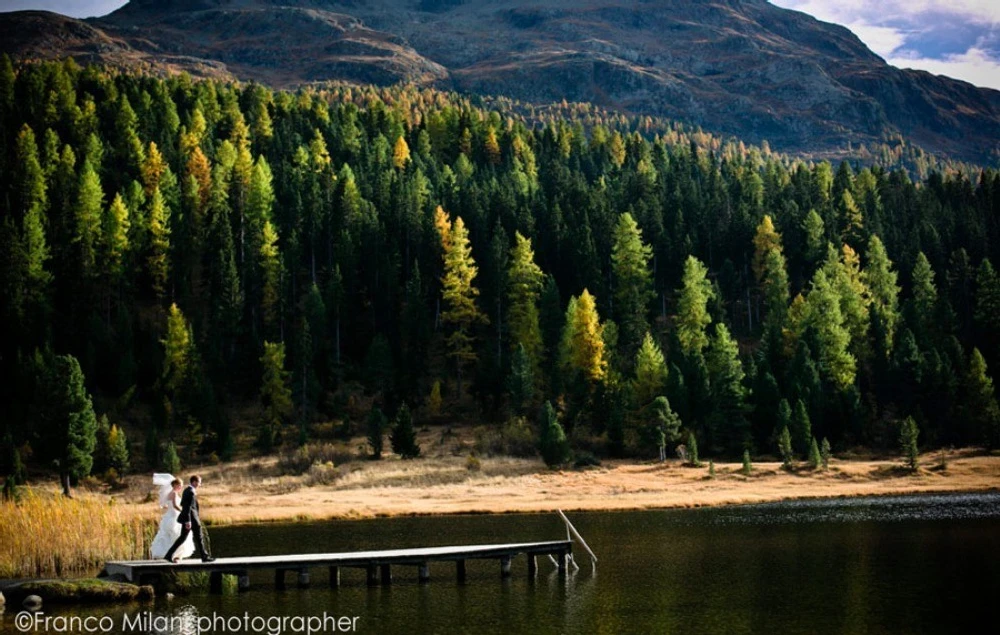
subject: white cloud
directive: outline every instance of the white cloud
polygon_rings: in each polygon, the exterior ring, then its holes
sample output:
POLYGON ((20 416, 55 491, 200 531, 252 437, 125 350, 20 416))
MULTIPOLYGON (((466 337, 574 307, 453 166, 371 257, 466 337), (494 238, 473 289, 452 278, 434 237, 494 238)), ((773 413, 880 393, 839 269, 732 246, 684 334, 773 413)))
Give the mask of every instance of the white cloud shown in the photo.
POLYGON ((980 48, 973 47, 964 53, 960 54, 947 55, 940 59, 913 56, 902 50, 897 56, 887 59, 889 63, 900 68, 913 68, 964 80, 976 85, 1000 90, 1000 61, 990 56, 987 52, 980 48))
MULTIPOLYGON (((871 50, 896 67, 918 69, 967 81, 976 85, 1000 89, 1000 60, 987 49, 984 37, 971 38, 964 51, 933 55, 922 53, 914 40, 920 37, 922 45, 933 44, 935 28, 942 26, 967 25, 976 27, 980 33, 988 32, 995 43, 1000 36, 1000 3, 996 0, 882 0, 874 3, 868 0, 770 0, 775 5, 804 12, 824 21, 841 24, 852 30, 871 50)), ((948 47, 954 48, 955 42, 947 42, 948 47)))

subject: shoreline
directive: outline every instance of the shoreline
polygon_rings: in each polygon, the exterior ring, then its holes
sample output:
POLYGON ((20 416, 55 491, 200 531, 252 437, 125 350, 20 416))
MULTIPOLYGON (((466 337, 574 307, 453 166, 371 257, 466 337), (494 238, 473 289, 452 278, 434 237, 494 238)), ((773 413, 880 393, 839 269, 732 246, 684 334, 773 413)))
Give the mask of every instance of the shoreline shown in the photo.
POLYGON ((228 483, 225 470, 206 469, 202 502, 203 516, 208 526, 218 526, 281 522, 368 519, 402 517, 527 513, 664 510, 792 501, 857 498, 868 496, 1000 492, 1000 456, 964 451, 949 452, 948 467, 941 471, 939 452, 921 456, 921 468, 913 475, 901 469, 899 459, 885 460, 856 459, 832 460, 828 470, 818 472, 803 467, 787 473, 778 461, 755 464, 752 476, 743 476, 740 463, 716 463, 714 479, 709 477, 707 464, 697 469, 672 460, 662 464, 610 461, 599 467, 558 471, 540 469, 535 460, 504 458, 483 459, 482 472, 468 472, 458 457, 408 461, 363 462, 327 485, 297 486, 286 477, 260 479, 256 487, 264 491, 254 496, 244 487, 228 483))

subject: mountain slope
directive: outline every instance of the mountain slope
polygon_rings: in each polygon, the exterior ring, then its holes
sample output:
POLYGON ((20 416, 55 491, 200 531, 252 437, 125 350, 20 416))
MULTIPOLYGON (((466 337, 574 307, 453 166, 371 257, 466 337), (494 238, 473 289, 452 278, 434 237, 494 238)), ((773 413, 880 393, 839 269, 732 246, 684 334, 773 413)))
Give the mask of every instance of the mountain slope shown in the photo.
POLYGON ((134 61, 287 86, 327 79, 383 83, 406 81, 535 101, 578 100, 632 112, 664 115, 757 142, 767 138, 775 148, 802 153, 843 152, 849 143, 875 142, 898 133, 934 152, 968 160, 992 161, 1000 144, 1000 93, 948 78, 890 67, 848 30, 759 0, 533 0, 371 0, 136 0, 106 17, 85 22, 35 11, 0 15, 1 49, 20 55, 67 55, 122 64, 134 61))

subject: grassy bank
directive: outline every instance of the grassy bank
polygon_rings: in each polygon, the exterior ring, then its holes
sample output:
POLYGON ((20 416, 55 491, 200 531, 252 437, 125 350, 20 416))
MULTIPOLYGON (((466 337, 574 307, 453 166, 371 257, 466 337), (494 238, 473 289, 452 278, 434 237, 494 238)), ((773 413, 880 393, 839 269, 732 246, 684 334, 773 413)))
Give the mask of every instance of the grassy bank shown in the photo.
POLYGON ((62 496, 53 482, 41 486, 21 489, 18 501, 0 501, 0 579, 49 575, 64 576, 90 573, 110 558, 137 558, 148 552, 148 547, 155 532, 156 520, 149 507, 144 508, 134 504, 120 504, 106 494, 78 492, 72 500, 62 496))
MULTIPOLYGON (((852 454, 833 458, 827 470, 812 470, 803 463, 786 472, 778 461, 755 461, 751 476, 743 475, 741 463, 715 462, 713 477, 707 462, 701 467, 689 467, 678 462, 606 461, 596 468, 548 470, 538 458, 492 457, 478 451, 475 430, 437 431, 421 431, 422 458, 406 461, 390 455, 378 462, 359 458, 357 441, 312 446, 285 455, 184 468, 183 474, 200 473, 205 480, 199 494, 203 517, 211 524, 384 517, 401 515, 655 509, 763 502, 791 499, 944 492, 1000 490, 1000 456, 968 448, 921 455, 916 473, 903 469, 901 458, 852 454)), ((94 572, 107 559, 145 557, 160 515, 148 474, 135 474, 113 491, 77 491, 75 501, 61 499, 55 479, 39 485, 18 504, 4 503, 0 511, 0 577, 30 577, 94 572)))
POLYGON ((34 580, 4 587, 3 592, 10 606, 19 607, 24 599, 32 594, 42 598, 43 605, 52 604, 118 603, 153 600, 154 590, 152 586, 139 586, 131 584, 92 579, 77 579, 73 580, 34 580))

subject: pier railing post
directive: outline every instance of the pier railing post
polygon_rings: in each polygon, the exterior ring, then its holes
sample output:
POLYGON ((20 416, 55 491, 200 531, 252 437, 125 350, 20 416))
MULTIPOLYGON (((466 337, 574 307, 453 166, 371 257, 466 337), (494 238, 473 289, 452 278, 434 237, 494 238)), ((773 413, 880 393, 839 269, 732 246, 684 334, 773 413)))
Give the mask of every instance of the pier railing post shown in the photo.
MULTIPOLYGON (((418 581, 421 583, 426 583, 430 581, 429 567, 427 563, 421 563, 418 568, 418 581)), ((462 564, 464 570, 464 561, 462 564)))
POLYGON ((501 577, 505 578, 510 577, 511 573, 511 556, 503 556, 500 561, 501 567, 501 577))
POLYGON ((528 574, 529 578, 534 579, 537 574, 537 563, 536 556, 532 554, 527 555, 528 563, 528 574))
POLYGON ((378 582, 377 568, 375 564, 369 564, 366 568, 366 580, 368 586, 376 586, 378 582))

